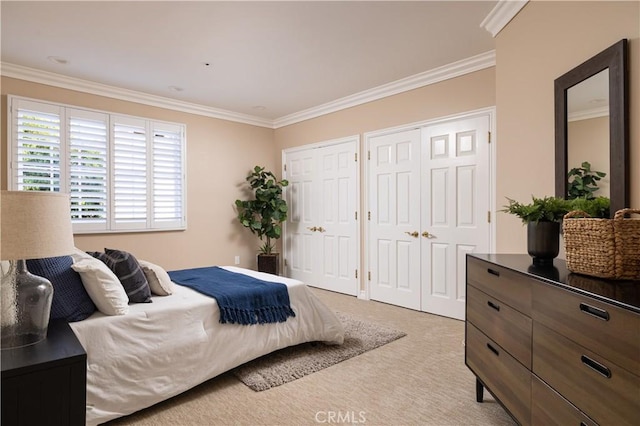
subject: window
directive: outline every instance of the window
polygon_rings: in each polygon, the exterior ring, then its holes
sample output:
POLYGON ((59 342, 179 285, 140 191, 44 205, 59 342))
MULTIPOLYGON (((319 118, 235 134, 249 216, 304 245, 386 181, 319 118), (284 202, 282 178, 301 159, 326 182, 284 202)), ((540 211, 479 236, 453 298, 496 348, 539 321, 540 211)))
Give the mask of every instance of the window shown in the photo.
POLYGON ((13 190, 46 191, 66 192, 70 194, 70 215, 76 233, 186 229, 185 200, 185 125, 70 107, 9 96, 9 187, 13 190))

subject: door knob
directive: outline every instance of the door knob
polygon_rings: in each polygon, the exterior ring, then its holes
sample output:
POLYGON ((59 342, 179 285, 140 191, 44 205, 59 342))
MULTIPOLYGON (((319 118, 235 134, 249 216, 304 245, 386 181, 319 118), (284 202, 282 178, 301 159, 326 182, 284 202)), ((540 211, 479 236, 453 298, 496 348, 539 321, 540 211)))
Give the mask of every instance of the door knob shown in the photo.
POLYGON ((313 232, 317 231, 318 229, 318 228, 314 226, 312 227, 308 227, 307 229, 313 232))
POLYGON ((425 231, 422 234, 422 236, 426 238, 430 238, 432 236, 429 232, 425 231))
POLYGON ((320 232, 324 232, 327 230, 322 227, 319 227, 316 229, 320 232))
POLYGON ((405 231, 405 234, 409 235, 415 238, 417 238, 419 235, 420 234, 416 231, 411 232, 407 231, 405 231))

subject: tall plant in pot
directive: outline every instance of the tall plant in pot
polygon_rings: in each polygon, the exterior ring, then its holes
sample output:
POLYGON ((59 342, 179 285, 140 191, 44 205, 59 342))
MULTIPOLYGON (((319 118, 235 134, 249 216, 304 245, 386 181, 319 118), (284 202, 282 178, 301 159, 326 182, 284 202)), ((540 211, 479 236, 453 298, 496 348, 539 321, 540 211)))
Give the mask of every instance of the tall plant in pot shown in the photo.
POLYGON ((282 223, 287 219, 288 207, 282 195, 284 187, 288 185, 288 180, 278 180, 274 174, 263 167, 255 166, 251 173, 245 178, 253 194, 253 198, 248 200, 236 200, 237 216, 241 224, 259 237, 262 242, 258 259, 258 271, 279 274, 279 254, 274 252, 276 240, 282 236, 282 223))
POLYGON ((565 214, 571 210, 571 201, 556 197, 549 197, 537 198, 532 196, 532 202, 528 204, 523 204, 515 200, 507 198, 509 204, 501 211, 518 216, 527 227, 527 250, 530 256, 532 256, 534 264, 551 264, 553 260, 559 253, 559 247, 560 225, 565 214))

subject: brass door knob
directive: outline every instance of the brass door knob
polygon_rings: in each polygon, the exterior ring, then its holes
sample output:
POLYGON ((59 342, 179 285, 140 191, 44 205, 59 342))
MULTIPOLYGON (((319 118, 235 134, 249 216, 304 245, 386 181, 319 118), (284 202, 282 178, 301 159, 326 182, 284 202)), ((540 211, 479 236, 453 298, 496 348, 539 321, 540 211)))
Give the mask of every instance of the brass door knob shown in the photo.
POLYGON ((432 236, 429 232, 425 231, 422 234, 422 236, 426 238, 430 238, 432 236))
POLYGON ((307 229, 313 232, 317 231, 318 229, 318 228, 314 226, 312 227, 308 227, 307 229))
POLYGON ((316 229, 320 232, 324 232, 327 230, 322 227, 319 227, 316 229))
POLYGON ((405 234, 409 235, 415 238, 417 238, 419 235, 418 231, 408 232, 410 231, 405 231, 405 234))

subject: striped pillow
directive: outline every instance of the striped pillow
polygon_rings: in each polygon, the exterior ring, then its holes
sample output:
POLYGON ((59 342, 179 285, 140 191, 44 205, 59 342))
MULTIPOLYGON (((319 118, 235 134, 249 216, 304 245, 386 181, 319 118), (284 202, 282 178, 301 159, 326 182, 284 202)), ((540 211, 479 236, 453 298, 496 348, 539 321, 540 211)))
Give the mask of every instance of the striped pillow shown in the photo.
POLYGON ((104 262, 114 273, 118 278, 124 288, 130 303, 152 303, 151 294, 148 282, 137 260, 132 254, 125 251, 105 248, 105 253, 93 252, 89 253, 104 262))

